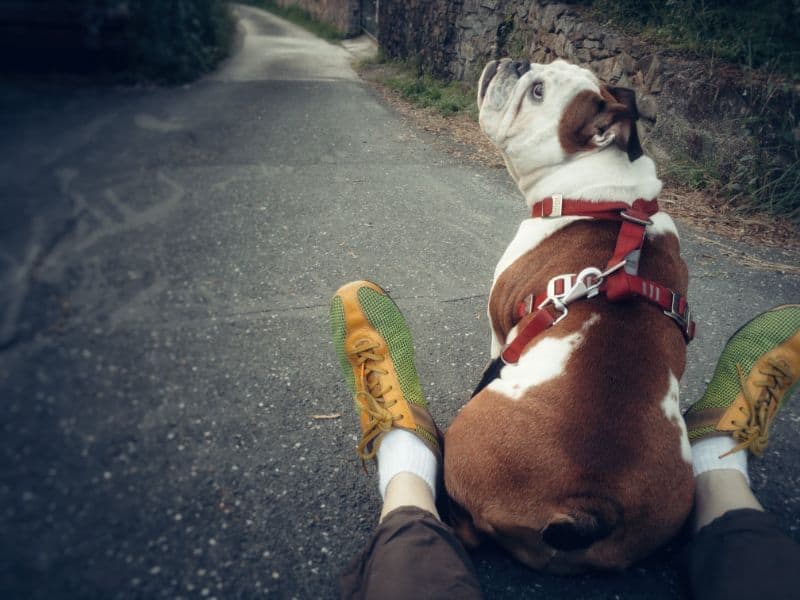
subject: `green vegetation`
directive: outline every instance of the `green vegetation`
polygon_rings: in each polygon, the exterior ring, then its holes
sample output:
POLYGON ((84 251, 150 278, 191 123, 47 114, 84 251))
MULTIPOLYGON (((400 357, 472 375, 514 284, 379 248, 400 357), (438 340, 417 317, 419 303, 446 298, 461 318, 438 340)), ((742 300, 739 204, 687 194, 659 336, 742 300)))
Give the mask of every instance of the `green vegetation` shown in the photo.
POLYGON ((596 18, 609 21, 626 32, 641 35, 644 39, 682 50, 750 67, 777 71, 793 77, 800 77, 800 1, 794 0, 579 0, 581 4, 588 5, 596 18))
POLYGON ((691 189, 710 191, 726 198, 730 207, 742 214, 765 212, 783 216, 800 224, 800 145, 794 140, 792 115, 796 112, 791 110, 775 115, 768 105, 763 105, 761 113, 738 120, 742 130, 748 134, 742 141, 747 140, 749 147, 735 155, 728 156, 716 162, 709 160, 701 162, 690 159, 685 149, 677 147, 672 150, 669 161, 664 161, 659 165, 666 180, 691 189))
POLYGON ((371 64, 385 65, 387 69, 385 75, 379 78, 381 83, 399 92, 402 97, 419 106, 432 108, 444 115, 449 116, 458 113, 465 113, 477 121, 478 113, 475 99, 476 93, 474 86, 462 81, 445 82, 431 75, 417 61, 402 61, 389 59, 381 51, 376 59, 362 63, 362 68, 371 64))
MULTIPOLYGON (((800 224, 800 156, 795 142, 792 154, 777 155, 771 148, 754 148, 752 153, 739 158, 736 171, 728 184, 723 190, 727 192, 732 205, 742 212, 747 213, 766 210, 771 213, 785 216, 800 224)), ((779 148, 788 154, 789 145, 779 148)))
POLYGON ((695 190, 712 190, 721 188, 720 178, 714 167, 708 164, 701 164, 688 158, 681 153, 677 153, 667 163, 658 165, 661 178, 672 183, 695 190))
POLYGON ((753 85, 744 77, 742 81, 742 88, 751 100, 750 114, 735 119, 750 147, 734 156, 729 156, 719 167, 726 170, 721 174, 710 168, 706 170, 705 186, 720 192, 728 198, 731 206, 746 214, 765 211, 787 217, 800 224, 800 145, 795 137, 798 127, 797 117, 798 113, 797 96, 793 92, 791 83, 779 77, 757 79, 758 85, 753 85))
POLYGON ((469 87, 461 82, 455 82, 445 83, 426 73, 416 74, 412 68, 405 67, 396 75, 387 79, 385 83, 390 87, 400 92, 404 98, 424 107, 432 107, 444 115, 451 115, 461 112, 465 112, 477 119, 477 108, 475 100, 475 95, 469 87))
POLYGON ((304 28, 317 36, 330 41, 338 41, 343 39, 344 35, 334 27, 326 23, 317 20, 306 11, 297 6, 282 7, 272 0, 243 0, 243 3, 261 8, 304 28))
MULTIPOLYGON (((228 54, 233 34, 233 22, 227 3, 222 0, 174 0, 167 2, 160 0, 131 0, 125 4, 122 36, 124 79, 144 79, 167 83, 177 83, 191 80, 210 70, 228 54)), ((89 31, 103 32, 105 20, 120 19, 120 0, 91 0, 91 8, 85 12, 86 26, 89 31)))

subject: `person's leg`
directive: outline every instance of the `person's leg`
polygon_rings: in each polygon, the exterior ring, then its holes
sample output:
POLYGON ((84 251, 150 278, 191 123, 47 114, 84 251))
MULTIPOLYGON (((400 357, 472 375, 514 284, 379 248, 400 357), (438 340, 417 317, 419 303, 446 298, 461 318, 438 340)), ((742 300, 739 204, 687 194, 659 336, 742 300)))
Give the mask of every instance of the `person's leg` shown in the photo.
POLYGON ((759 511, 764 510, 752 492, 747 479, 740 471, 731 469, 709 470, 697 476, 695 481, 696 485, 693 531, 697 532, 730 511, 741 509, 749 509, 759 511))
POLYGON ((413 362, 413 349, 410 333, 398 308, 381 288, 371 282, 359 281, 341 287, 331 301, 331 328, 337 355, 360 416, 362 437, 356 451, 363 461, 377 459, 379 480, 378 485, 383 502, 378 526, 363 552, 346 569, 341 578, 341 591, 344 598, 481 598, 480 589, 469 557, 451 529, 440 521, 435 502, 441 458, 441 436, 428 411, 413 362))
POLYGON ((696 532, 685 557, 687 574, 692 597, 701 600, 780 600, 797 597, 800 591, 800 548, 761 506, 753 495, 745 477, 735 470, 711 470, 697 477, 697 513, 695 521, 696 532))
POLYGON ((763 509, 751 490, 748 471, 748 451, 760 456, 766 447, 770 425, 780 407, 792 394, 800 377, 800 305, 790 305, 777 308, 757 316, 734 334, 727 343, 704 396, 688 410, 685 416, 693 451, 693 466, 696 479, 694 524, 695 535, 687 551, 687 572, 693 597, 704 600, 750 598, 794 598, 800 589, 800 548, 763 509))
POLYGON ((437 520, 441 520, 436 507, 435 495, 426 482, 418 476, 407 471, 402 471, 392 478, 386 489, 380 517, 381 523, 388 514, 399 508, 407 506, 416 507, 433 515, 437 520))

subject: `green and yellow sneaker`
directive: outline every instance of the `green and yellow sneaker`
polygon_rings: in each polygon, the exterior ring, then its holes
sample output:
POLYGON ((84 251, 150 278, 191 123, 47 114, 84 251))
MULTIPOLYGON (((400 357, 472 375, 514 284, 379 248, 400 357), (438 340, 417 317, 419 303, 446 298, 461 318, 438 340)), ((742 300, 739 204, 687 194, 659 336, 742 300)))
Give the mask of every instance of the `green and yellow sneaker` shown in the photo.
POLYGON ((689 439, 693 442, 712 435, 732 435, 738 444, 729 454, 745 448, 759 457, 767 445, 770 426, 778 410, 795 389, 800 378, 800 305, 793 304, 776 307, 753 318, 730 337, 721 355, 712 378, 702 398, 688 409, 684 416, 688 429, 689 439))
POLYGON ((342 286, 332 298, 330 309, 331 331, 335 348, 348 386, 354 397, 356 408, 360 416, 362 438, 357 448, 358 455, 365 461, 376 455, 383 434, 395 427, 407 430, 419 437, 433 452, 440 464, 442 455, 439 432, 429 412, 427 403, 422 393, 413 359, 413 346, 410 332, 400 311, 384 290, 369 281, 357 281, 342 286))

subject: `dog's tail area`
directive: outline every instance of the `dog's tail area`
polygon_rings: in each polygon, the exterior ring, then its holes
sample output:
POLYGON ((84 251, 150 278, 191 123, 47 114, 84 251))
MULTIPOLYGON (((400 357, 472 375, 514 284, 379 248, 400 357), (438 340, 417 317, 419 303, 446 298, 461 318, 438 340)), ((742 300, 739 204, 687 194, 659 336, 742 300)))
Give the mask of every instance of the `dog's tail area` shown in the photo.
POLYGON ((621 524, 621 508, 618 503, 610 499, 593 497, 579 497, 570 499, 566 502, 562 511, 556 511, 542 531, 542 539, 548 546, 560 551, 572 551, 584 549, 607 537, 621 524))

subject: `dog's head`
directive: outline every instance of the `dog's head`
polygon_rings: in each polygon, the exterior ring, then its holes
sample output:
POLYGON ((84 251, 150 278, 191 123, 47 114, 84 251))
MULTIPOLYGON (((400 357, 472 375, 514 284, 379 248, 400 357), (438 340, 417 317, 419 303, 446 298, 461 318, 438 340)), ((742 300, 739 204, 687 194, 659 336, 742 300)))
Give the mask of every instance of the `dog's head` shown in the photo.
POLYGON ((558 60, 548 65, 503 59, 488 63, 480 78, 478 94, 479 119, 482 130, 502 151, 512 175, 515 179, 543 168, 557 166, 580 154, 614 147, 627 154, 630 161, 638 159, 642 154, 635 123, 638 117, 633 90, 602 85, 592 71, 558 60))

